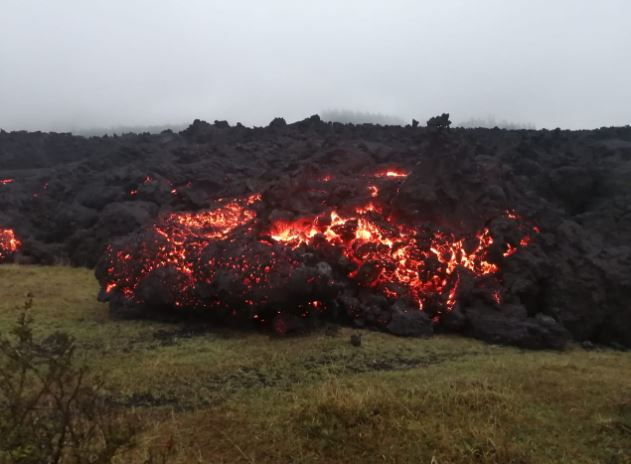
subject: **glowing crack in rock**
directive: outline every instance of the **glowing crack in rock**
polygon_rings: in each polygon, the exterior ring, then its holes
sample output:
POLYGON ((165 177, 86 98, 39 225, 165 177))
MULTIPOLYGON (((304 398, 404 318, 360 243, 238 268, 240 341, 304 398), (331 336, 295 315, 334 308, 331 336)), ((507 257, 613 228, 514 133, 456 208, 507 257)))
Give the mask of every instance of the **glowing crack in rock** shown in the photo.
POLYGON ((382 177, 391 178, 404 178, 408 176, 408 172, 398 169, 396 169, 392 168, 394 169, 389 169, 385 171, 381 171, 375 174, 374 177, 378 177, 378 178, 382 177))

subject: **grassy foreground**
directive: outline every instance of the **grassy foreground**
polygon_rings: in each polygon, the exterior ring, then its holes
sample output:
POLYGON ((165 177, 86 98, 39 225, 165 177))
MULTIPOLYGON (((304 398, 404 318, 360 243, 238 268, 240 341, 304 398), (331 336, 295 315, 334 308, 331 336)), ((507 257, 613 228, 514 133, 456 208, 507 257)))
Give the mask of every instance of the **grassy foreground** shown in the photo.
POLYGON ((95 302, 97 285, 91 272, 83 269, 0 265, 0 331, 5 332, 16 320, 16 308, 30 292, 34 298, 33 314, 38 335, 64 329, 76 338, 83 360, 95 370, 104 371, 120 393, 120 404, 141 414, 148 427, 136 457, 140 463, 146 447, 173 441, 176 463, 351 463, 631 463, 631 354, 607 350, 585 351, 575 346, 564 352, 530 352, 488 345, 464 338, 439 336, 429 339, 404 339, 373 332, 363 332, 363 346, 355 349, 349 342, 350 329, 343 329, 334 335, 319 333, 301 337, 273 338, 266 334, 221 330, 197 332, 183 326, 153 322, 109 320, 106 306, 95 302))

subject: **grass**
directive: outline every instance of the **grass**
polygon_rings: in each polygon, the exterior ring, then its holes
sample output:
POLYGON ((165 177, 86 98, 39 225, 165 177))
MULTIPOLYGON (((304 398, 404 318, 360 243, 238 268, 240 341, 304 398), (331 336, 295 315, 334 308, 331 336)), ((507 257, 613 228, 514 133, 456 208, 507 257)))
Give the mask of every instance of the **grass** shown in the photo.
POLYGON ((222 330, 192 331, 187 327, 158 322, 110 320, 106 307, 94 300, 98 287, 90 271, 64 267, 40 267, 0 265, 0 331, 6 331, 15 321, 16 309, 31 292, 37 333, 42 335, 61 329, 75 336, 82 357, 95 371, 104 371, 120 395, 120 405, 140 413, 148 428, 135 455, 121 458, 121 462, 140 462, 147 448, 173 441, 175 463, 377 463, 631 463, 631 354, 610 350, 585 351, 574 346, 563 352, 531 352, 495 346, 460 337, 437 336, 431 339, 405 339, 374 332, 363 332, 363 347, 355 348, 348 342, 352 329, 342 329, 333 336, 322 332, 300 337, 275 338, 267 334, 222 330))

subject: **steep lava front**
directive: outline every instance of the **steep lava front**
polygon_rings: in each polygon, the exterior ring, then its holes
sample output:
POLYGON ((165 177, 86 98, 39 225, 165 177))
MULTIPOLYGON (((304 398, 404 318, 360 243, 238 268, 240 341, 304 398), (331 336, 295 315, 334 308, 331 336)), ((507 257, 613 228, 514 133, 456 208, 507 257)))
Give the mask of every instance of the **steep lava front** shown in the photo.
MULTIPOLYGON (((409 224, 396 218, 381 195, 385 182, 404 182, 407 172, 392 169, 373 174, 365 187, 366 197, 334 208, 326 205, 318 214, 279 219, 273 217, 263 195, 255 194, 242 198, 220 199, 215 208, 205 211, 171 213, 133 239, 110 245, 97 273, 102 286, 101 299, 112 301, 119 308, 180 308, 213 310, 222 317, 233 316, 265 323, 273 321, 274 329, 283 332, 287 329, 286 316, 305 319, 324 314, 334 318, 366 319, 375 325, 387 326, 391 318, 387 309, 401 300, 409 311, 422 311, 436 324, 456 306, 462 279, 485 293, 496 304, 500 303, 502 287, 500 267, 503 261, 528 244, 538 229, 529 225, 513 212, 507 211, 504 217, 523 235, 519 243, 505 243, 499 253, 494 253, 494 239, 488 227, 463 236, 428 224, 409 224), (381 309, 366 318, 366 301, 376 296, 381 309)), ((332 179, 328 174, 319 180, 326 186, 332 179)))

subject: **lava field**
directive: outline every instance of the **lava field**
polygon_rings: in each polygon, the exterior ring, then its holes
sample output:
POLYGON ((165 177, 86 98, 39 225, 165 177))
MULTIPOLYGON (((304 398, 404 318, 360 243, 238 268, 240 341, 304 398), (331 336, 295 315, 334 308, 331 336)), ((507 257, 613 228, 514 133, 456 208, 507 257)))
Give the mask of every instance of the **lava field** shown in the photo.
POLYGON ((315 116, 290 125, 279 118, 262 129, 196 121, 184 131, 85 138, 69 134, 0 132, 0 261, 49 264, 60 263, 93 268, 102 288, 97 298, 109 302, 112 313, 124 317, 200 316, 218 323, 271 330, 281 334, 303 331, 330 322, 387 331, 402 336, 425 336, 441 332, 460 333, 492 342, 531 348, 562 348, 570 339, 631 347, 631 127, 607 128, 592 131, 468 129, 329 124, 315 116))

